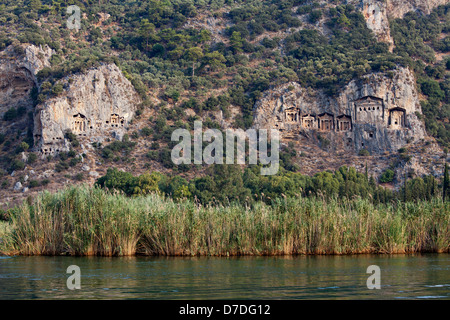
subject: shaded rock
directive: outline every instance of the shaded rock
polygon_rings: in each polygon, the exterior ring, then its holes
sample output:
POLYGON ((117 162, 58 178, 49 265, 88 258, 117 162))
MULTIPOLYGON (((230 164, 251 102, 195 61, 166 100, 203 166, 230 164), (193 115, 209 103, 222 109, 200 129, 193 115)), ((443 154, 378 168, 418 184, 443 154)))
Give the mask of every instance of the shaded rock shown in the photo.
POLYGON ((43 177, 48 178, 52 176, 54 172, 55 171, 50 169, 45 171, 42 173, 42 175, 43 177))
POLYGON ((20 181, 17 181, 19 182, 15 182, 17 183, 15 184, 13 189, 16 191, 18 191, 22 189, 22 185, 20 181))
POLYGON ((98 177, 99 175, 99 173, 95 171, 91 171, 90 170, 89 175, 93 177, 98 177))
POLYGON ((10 45, 0 53, 0 114, 12 107, 28 107, 33 104, 30 95, 31 91, 37 84, 36 74, 45 67, 50 67, 49 60, 54 51, 47 46, 23 45, 17 46, 10 45))
POLYGON ((123 133, 122 132, 118 132, 114 131, 113 133, 112 131, 112 137, 117 140, 121 141, 123 136, 123 133))

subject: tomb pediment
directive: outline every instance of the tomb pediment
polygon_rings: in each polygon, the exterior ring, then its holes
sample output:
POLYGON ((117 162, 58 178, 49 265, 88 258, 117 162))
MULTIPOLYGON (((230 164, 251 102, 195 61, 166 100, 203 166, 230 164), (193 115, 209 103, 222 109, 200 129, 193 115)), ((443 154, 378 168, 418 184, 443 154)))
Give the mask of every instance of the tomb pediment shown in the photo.
POLYGON ((399 107, 395 107, 390 109, 389 108, 389 112, 396 111, 405 112, 406 114, 406 110, 403 108, 399 107))
POLYGON ((337 122, 336 120, 337 127, 337 131, 351 131, 352 129, 352 123, 351 116, 345 115, 339 115, 341 116, 337 116, 337 122))
POLYGON ((389 110, 389 119, 388 123, 390 128, 399 129, 403 127, 405 127, 406 119, 405 120, 406 110, 404 109, 399 107, 395 107, 390 109, 389 110))
POLYGON ((331 113, 325 112, 318 115, 319 118, 328 117, 332 117, 333 119, 334 115, 331 113))
POLYGON ((84 114, 78 113, 72 116, 75 118, 80 118, 84 119, 87 117, 83 115, 84 114))
POLYGON ((300 111, 298 108, 294 107, 290 107, 285 110, 285 118, 287 123, 294 123, 299 122, 300 112, 300 111))
POLYGON ((354 101, 355 109, 355 121, 359 123, 378 123, 383 121, 384 115, 384 104, 383 99, 376 97, 371 96, 367 96, 360 99, 354 101))
POLYGON ((374 101, 383 102, 383 99, 378 97, 372 96, 365 96, 361 98, 360 98, 354 101, 357 102, 370 102, 374 101))
POLYGON ((326 113, 319 114, 318 117, 318 127, 320 131, 330 131, 334 130, 334 115, 330 113, 324 112, 326 113))
POLYGON ((378 110, 382 107, 383 103, 383 99, 371 96, 367 96, 362 98, 355 101, 355 104, 360 108, 359 111, 363 111, 378 110))
POLYGON ((76 113, 78 114, 73 115, 72 125, 71 128, 74 133, 78 133, 79 134, 85 131, 87 126, 86 116, 80 113, 76 113))
POLYGON ((302 121, 302 125, 304 128, 311 129, 316 127, 316 118, 315 116, 310 114, 306 114, 301 117, 302 121))

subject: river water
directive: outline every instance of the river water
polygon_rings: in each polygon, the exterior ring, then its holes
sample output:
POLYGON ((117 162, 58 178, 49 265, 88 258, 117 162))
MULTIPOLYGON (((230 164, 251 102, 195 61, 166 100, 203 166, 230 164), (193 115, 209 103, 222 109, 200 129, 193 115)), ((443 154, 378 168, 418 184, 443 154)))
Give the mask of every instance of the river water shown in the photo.
POLYGON ((196 257, 191 258, 173 257, 126 257, 116 258, 92 257, 0 257, 0 299, 177 299, 450 299, 450 254, 425 254, 421 255, 375 255, 329 256, 252 257, 224 258, 196 257), (80 267, 81 275, 81 290, 69 290, 66 283, 69 276, 66 272, 69 265, 76 265, 80 267), (380 267, 381 289, 368 290, 366 281, 370 275, 366 273, 368 265, 376 265, 380 267))

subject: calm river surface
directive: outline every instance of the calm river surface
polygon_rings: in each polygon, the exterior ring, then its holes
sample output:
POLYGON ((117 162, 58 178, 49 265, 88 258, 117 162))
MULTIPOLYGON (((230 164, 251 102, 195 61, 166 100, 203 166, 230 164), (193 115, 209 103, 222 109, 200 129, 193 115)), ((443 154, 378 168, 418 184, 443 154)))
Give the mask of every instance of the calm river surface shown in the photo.
POLYGON ((450 254, 426 254, 422 255, 366 255, 344 256, 307 256, 285 257, 195 258, 140 257, 118 258, 90 257, 0 257, 0 299, 174 299, 450 299, 450 254), (366 270, 369 265, 378 265, 381 270, 381 290, 369 290, 366 285, 367 277, 366 270), (67 290, 66 281, 69 276, 66 272, 68 265, 78 265, 81 270, 81 290, 67 290))

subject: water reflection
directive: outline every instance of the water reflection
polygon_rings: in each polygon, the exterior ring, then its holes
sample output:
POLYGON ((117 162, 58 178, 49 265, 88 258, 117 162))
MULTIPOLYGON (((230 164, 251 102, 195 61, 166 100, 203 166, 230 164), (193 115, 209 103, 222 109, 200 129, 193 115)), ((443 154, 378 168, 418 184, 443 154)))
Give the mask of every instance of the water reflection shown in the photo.
POLYGON ((391 255, 317 256, 211 258, 203 257, 182 258, 176 257, 129 257, 115 258, 91 257, 0 257, 0 299, 102 299, 106 298, 153 299, 334 299, 394 299, 405 298, 428 299, 450 299, 450 254, 429 254, 427 255, 391 255), (66 268, 73 263, 81 268, 81 290, 70 291, 66 286, 67 277, 66 268), (373 264, 380 266, 382 290, 368 290, 366 286, 367 277, 366 268, 373 264))

